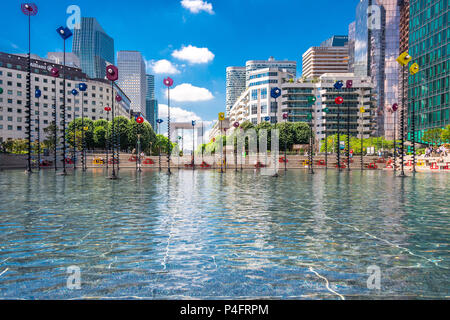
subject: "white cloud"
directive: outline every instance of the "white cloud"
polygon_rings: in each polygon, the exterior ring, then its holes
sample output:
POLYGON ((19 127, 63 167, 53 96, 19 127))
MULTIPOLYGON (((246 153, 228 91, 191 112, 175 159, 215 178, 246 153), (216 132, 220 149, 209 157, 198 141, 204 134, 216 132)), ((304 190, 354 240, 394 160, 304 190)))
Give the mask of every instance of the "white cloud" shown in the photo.
POLYGON ((182 6, 190 11, 190 12, 195 14, 201 12, 199 11, 204 11, 210 14, 214 14, 212 4, 202 0, 182 0, 181 3, 182 6))
POLYGON ((155 73, 156 74, 178 74, 181 72, 176 68, 178 67, 168 60, 164 59, 156 61, 152 60, 147 62, 147 68, 151 70, 151 72, 155 73))
POLYGON ((193 64, 198 64, 207 63, 213 60, 215 56, 208 48, 200 48, 190 45, 186 46, 188 47, 183 46, 180 50, 173 51, 172 56, 178 59, 187 61, 193 64))
MULTIPOLYGON (((200 117, 196 114, 194 112, 183 109, 182 108, 176 107, 171 106, 170 110, 171 118, 171 122, 189 122, 193 120, 200 121, 201 121, 201 117, 200 117)), ((166 120, 167 121, 168 108, 166 104, 158 104, 158 117, 164 120, 167 126, 166 120)))
MULTIPOLYGON (((207 101, 213 99, 214 97, 208 89, 194 86, 188 83, 184 83, 177 86, 170 91, 170 97, 175 101, 185 101, 190 102, 207 101)), ((167 91, 166 96, 167 98, 167 91)))

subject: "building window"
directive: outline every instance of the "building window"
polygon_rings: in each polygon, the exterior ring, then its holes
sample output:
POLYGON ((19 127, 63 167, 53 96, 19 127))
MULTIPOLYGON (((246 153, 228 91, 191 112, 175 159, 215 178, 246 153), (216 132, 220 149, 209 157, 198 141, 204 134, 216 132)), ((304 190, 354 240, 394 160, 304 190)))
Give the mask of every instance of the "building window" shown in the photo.
POLYGON ((270 111, 272 113, 276 113, 277 111, 277 102, 271 102, 271 106, 270 111))
POLYGON ((261 105, 261 113, 267 113, 267 104, 263 103, 261 105))
POLYGON ((267 88, 262 88, 261 91, 261 99, 267 99, 267 88))
POLYGON ((251 107, 251 113, 252 115, 257 114, 257 105, 255 104, 254 103, 251 107))
POLYGON ((257 89, 253 89, 251 92, 251 100, 257 100, 258 98, 258 94, 257 89))

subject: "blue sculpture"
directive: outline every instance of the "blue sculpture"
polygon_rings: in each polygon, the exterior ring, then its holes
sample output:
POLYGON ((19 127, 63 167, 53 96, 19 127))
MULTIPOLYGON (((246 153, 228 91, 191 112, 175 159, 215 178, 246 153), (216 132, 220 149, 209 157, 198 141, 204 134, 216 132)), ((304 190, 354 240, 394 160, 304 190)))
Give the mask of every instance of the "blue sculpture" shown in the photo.
POLYGON ((338 90, 340 90, 343 86, 344 84, 342 80, 338 80, 334 85, 334 88, 338 90))
POLYGON ((74 89, 71 91, 72 95, 76 96, 78 93, 79 92, 75 89, 74 89))
POLYGON ((281 94, 281 89, 277 87, 275 87, 271 89, 271 96, 272 98, 277 99, 281 94))
POLYGON ((41 90, 40 89, 36 89, 35 92, 35 98, 40 98, 41 96, 41 90))
POLYGON ((67 27, 62 27, 62 26, 56 29, 57 33, 61 36, 63 40, 67 40, 69 38, 73 35, 71 30, 67 27))
POLYGON ((159 124, 163 123, 163 119, 158 119, 155 121, 159 124))
POLYGON ((79 90, 83 92, 87 90, 87 85, 85 83, 81 83, 78 85, 79 89, 79 90))
POLYGON ((192 126, 195 126, 196 122, 195 120, 192 120, 192 126))
POLYGON ((270 121, 270 116, 267 116, 263 119, 266 121, 270 121))

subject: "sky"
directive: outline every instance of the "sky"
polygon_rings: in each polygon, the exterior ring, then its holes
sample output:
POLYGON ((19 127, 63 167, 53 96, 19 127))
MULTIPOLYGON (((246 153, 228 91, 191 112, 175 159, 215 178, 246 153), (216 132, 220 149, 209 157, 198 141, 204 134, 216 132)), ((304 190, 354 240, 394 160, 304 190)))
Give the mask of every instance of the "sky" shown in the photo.
MULTIPOLYGON (((226 66, 244 66, 247 60, 264 60, 272 56, 279 60, 286 59, 298 61, 298 76, 301 75, 301 56, 309 47, 317 45, 332 35, 347 35, 348 24, 354 20, 357 0, 206 0, 101 0, 34 0, 39 10, 38 15, 32 18, 32 52, 46 58, 47 52, 62 51, 62 41, 55 29, 65 24, 70 15, 66 11, 70 5, 80 6, 82 17, 95 17, 106 32, 114 39, 116 52, 120 50, 136 50, 142 53, 146 61, 148 73, 155 74, 155 93, 160 105, 162 118, 167 107, 167 100, 162 81, 168 75, 175 81, 171 93, 171 115, 175 115, 175 121, 205 120, 210 122, 216 119, 219 112, 225 111, 226 84, 226 66)), ((20 12, 21 0, 2 1, 0 25, 0 52, 27 53, 27 17, 20 12)), ((71 41, 69 41, 67 51, 71 51, 71 41)))

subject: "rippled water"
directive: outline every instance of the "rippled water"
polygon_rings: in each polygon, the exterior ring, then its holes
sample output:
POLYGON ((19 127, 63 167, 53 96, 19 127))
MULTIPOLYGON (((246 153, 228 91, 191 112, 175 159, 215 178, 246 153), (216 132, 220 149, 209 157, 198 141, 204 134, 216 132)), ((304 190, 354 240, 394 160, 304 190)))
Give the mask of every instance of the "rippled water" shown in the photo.
POLYGON ((379 171, 355 172, 318 171, 312 176, 303 170, 283 172, 278 178, 263 176, 253 171, 220 173, 215 171, 175 171, 171 177, 157 171, 147 171, 137 176, 134 171, 121 169, 119 181, 106 180, 102 171, 79 172, 65 177, 55 175, 51 170, 28 176, 20 171, 0 171, 0 298, 50 299, 85 298, 149 298, 159 299, 202 298, 294 298, 298 299, 413 298, 449 298, 449 204, 450 174, 419 174, 414 177, 396 178, 391 173, 379 171), (81 290, 71 290, 66 287, 68 266, 78 266, 81 271, 81 290), (367 268, 374 265, 381 269, 381 286, 380 290, 367 288, 367 268))

